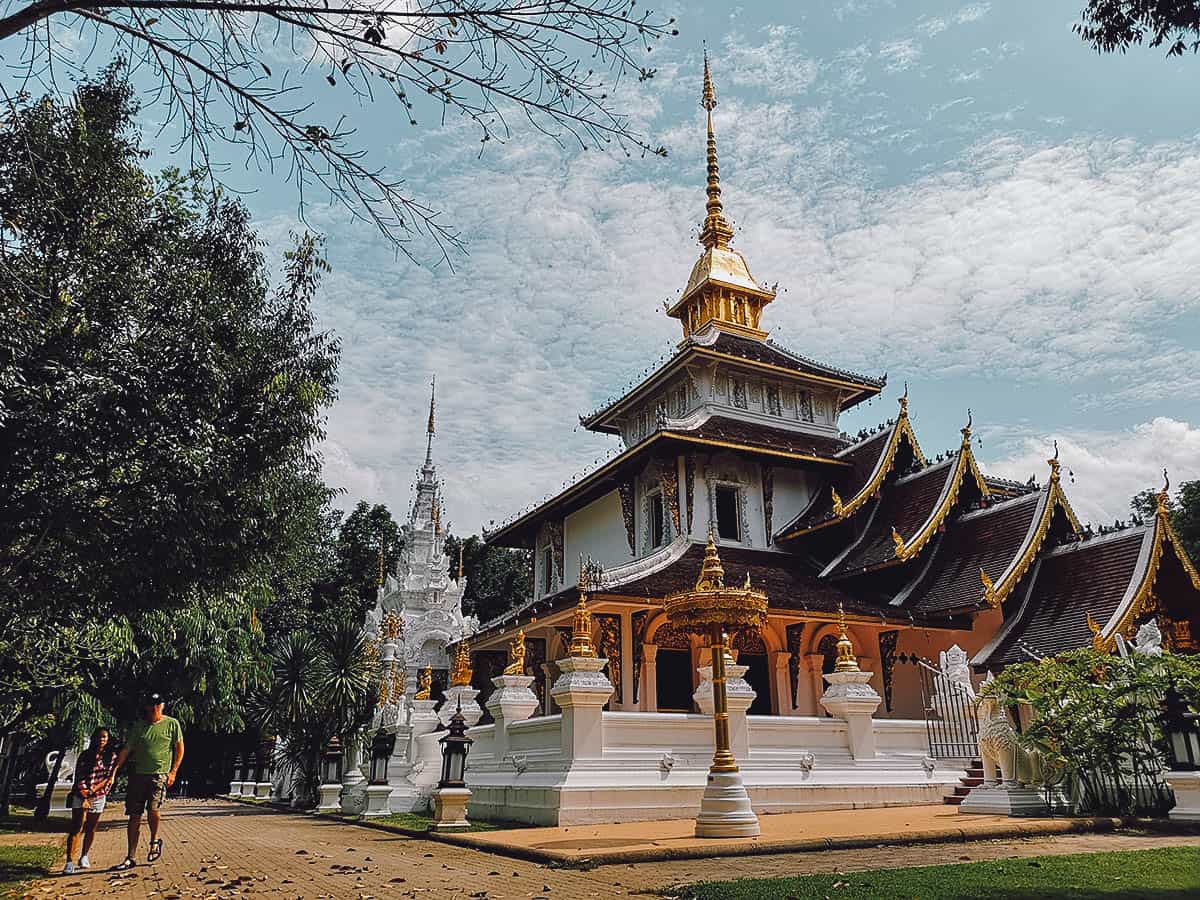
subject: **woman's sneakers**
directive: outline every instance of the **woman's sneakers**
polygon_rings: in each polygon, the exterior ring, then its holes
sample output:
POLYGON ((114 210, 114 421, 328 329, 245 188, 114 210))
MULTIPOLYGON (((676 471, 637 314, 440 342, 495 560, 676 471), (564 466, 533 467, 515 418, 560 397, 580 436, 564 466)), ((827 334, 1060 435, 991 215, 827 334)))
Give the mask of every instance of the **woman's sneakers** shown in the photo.
POLYGON ((90 869, 91 866, 89 858, 86 854, 81 856, 78 865, 79 869, 90 869))
POLYGON ((76 873, 76 864, 72 861, 68 860, 65 864, 63 871, 63 875, 70 875, 76 873))

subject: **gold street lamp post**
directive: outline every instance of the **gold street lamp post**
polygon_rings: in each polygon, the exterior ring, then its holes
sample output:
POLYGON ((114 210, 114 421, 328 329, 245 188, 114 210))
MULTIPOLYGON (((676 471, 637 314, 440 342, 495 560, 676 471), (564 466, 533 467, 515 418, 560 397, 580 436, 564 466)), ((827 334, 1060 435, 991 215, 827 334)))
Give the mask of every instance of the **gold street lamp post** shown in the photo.
POLYGON ((701 572, 694 589, 671 594, 665 598, 666 613, 671 624, 680 630, 708 637, 711 645, 715 750, 696 826, 696 835, 700 837, 754 836, 760 833, 758 821, 751 808, 736 760, 731 750, 727 699, 725 658, 731 632, 744 628, 757 628, 766 624, 768 600, 764 592, 751 587, 749 575, 741 588, 727 587, 711 527, 701 572))

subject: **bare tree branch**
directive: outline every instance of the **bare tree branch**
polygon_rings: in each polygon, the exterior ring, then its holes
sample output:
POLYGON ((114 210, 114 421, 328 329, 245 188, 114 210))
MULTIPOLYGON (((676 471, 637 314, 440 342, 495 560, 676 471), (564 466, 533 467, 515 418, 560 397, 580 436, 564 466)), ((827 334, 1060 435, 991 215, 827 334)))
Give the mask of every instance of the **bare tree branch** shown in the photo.
POLYGON ((506 116, 518 110, 533 127, 556 141, 665 155, 663 147, 651 145, 611 103, 617 82, 631 74, 644 81, 655 74, 644 58, 663 35, 674 34, 673 21, 636 8, 636 0, 490 0, 343 0, 337 4, 224 0, 40 0, 32 3, 0 0, 0 48, 25 37, 24 53, 10 65, 23 81, 56 87, 57 66, 79 67, 105 42, 127 59, 132 73, 157 77, 157 86, 145 89, 145 100, 166 110, 160 132, 179 128, 175 151, 190 147, 191 161, 219 181, 211 145, 225 142, 245 149, 247 166, 283 174, 296 189, 302 220, 314 189, 343 204, 356 218, 369 222, 410 257, 413 238, 432 245, 444 261, 463 246, 457 232, 400 179, 368 161, 344 112, 334 121, 323 120, 318 108, 348 109, 347 99, 363 109, 390 98, 410 128, 432 111, 443 124, 454 113, 475 125, 482 148, 512 135, 506 116), (70 55, 66 37, 90 38, 92 45, 82 61, 70 55), (322 84, 333 94, 318 105, 322 84))

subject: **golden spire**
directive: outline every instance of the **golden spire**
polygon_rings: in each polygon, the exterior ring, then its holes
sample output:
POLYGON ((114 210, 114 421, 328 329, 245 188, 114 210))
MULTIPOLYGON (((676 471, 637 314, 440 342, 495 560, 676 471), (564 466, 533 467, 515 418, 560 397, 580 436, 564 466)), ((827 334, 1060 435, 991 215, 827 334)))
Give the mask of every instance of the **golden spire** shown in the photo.
POLYGON ((701 571, 695 587, 696 591, 710 591, 724 589, 724 571, 720 560, 711 524, 708 533, 708 539, 701 571))
POLYGON ((464 542, 460 541, 459 546, 457 580, 460 584, 463 580, 463 564, 464 542))
POLYGON ((450 676, 450 683, 452 687, 467 686, 471 684, 473 672, 471 665, 471 659, 467 640, 464 638, 459 644, 453 660, 450 676))
POLYGON ((707 53, 705 51, 704 60, 703 91, 701 105, 707 112, 707 192, 706 215, 702 225, 700 240, 703 247, 710 248, 727 248, 733 236, 732 228, 724 216, 721 197, 719 167, 713 123, 712 112, 716 105, 715 94, 712 83, 707 53))
POLYGON ((1164 466, 1163 472, 1164 484, 1163 488, 1156 496, 1156 512, 1161 515, 1165 515, 1169 514, 1169 493, 1170 483, 1168 471, 1164 466))
POLYGON ((966 425, 961 429, 962 439, 962 445, 965 447, 969 446, 972 430, 973 416, 970 408, 968 408, 968 419, 966 425))
POLYGON ((597 654, 591 639, 591 614, 587 606, 587 593, 589 586, 587 574, 582 555, 580 556, 579 597, 572 623, 572 633, 568 648, 568 656, 574 658, 595 658, 597 654))
POLYGON ((899 398, 900 412, 900 417, 902 418, 907 417, 908 411, 908 385, 906 380, 904 383, 904 394, 899 398))
POLYGON ((840 635, 836 647, 837 655, 835 665, 835 672, 855 672, 860 671, 851 640, 848 636, 843 604, 839 602, 839 629, 840 635))
POLYGON ((385 585, 385 563, 384 536, 381 531, 380 540, 378 564, 378 586, 381 587, 385 585))

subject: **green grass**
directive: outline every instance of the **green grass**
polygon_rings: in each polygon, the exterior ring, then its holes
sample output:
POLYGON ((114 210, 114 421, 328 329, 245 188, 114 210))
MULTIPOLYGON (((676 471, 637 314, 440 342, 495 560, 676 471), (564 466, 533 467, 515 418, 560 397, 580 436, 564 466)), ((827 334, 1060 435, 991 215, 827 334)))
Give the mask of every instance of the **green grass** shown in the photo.
POLYGON ((1200 847, 1179 847, 1148 850, 1033 857, 900 869, 884 869, 836 875, 814 875, 767 879, 743 879, 727 882, 706 882, 667 892, 673 896, 713 900, 781 900, 785 898, 917 898, 932 900, 939 898, 1095 898, 1159 898, 1200 896, 1200 847))
MULTIPOLYGON (((417 813, 397 813, 384 817, 374 818, 358 821, 367 821, 373 824, 389 825, 417 832, 426 832, 430 830, 433 820, 431 816, 417 813)), ((469 828, 462 830, 476 832, 496 830, 504 826, 495 823, 481 822, 472 822, 469 828)))
POLYGON ((62 854, 61 847, 44 846, 14 846, 0 847, 0 898, 14 898, 22 896, 24 887, 28 882, 46 876, 62 854))

